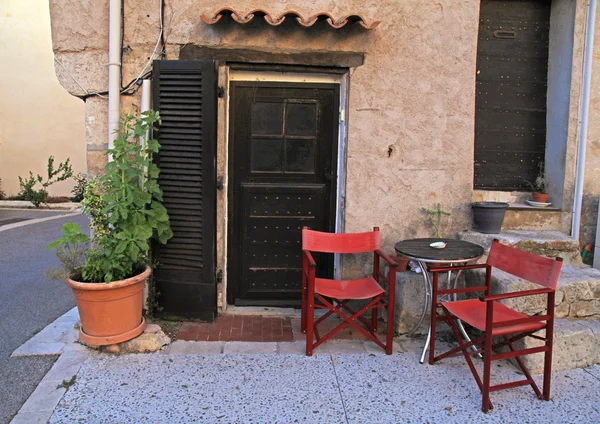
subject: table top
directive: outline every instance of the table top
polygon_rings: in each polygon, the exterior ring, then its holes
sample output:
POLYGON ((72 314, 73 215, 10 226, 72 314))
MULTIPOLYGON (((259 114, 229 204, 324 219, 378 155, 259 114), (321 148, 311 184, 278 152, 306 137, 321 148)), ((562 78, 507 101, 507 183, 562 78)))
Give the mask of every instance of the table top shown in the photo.
POLYGON ((450 263, 460 263, 472 261, 482 256, 484 252, 484 248, 474 243, 461 240, 442 238, 419 238, 417 239, 410 239, 401 241, 395 244, 395 249, 397 253, 406 257, 423 262, 450 263), (446 242, 446 247, 441 249, 432 247, 429 245, 435 242, 446 242))

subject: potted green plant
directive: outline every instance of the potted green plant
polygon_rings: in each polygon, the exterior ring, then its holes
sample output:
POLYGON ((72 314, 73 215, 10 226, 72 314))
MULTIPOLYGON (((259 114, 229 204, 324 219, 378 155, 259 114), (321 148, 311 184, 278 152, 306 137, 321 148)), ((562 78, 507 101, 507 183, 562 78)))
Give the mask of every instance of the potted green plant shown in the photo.
POLYGON ((529 181, 526 182, 532 190, 532 198, 534 202, 542 203, 546 203, 548 199, 548 194, 547 192, 550 186, 545 174, 544 163, 540 162, 538 165, 538 174, 536 178, 533 183, 529 181))
POLYGON ((113 159, 106 165, 104 176, 90 180, 86 186, 83 201, 83 212, 90 216, 93 235, 91 241, 76 224, 70 223, 63 225, 63 237, 50 244, 47 248, 56 248, 65 253, 74 252, 77 246, 86 245, 83 265, 78 267, 79 261, 73 260, 66 283, 71 287, 75 296, 81 319, 80 340, 91 345, 105 345, 119 343, 133 338, 142 333, 146 325, 142 314, 144 285, 151 272, 149 265, 150 240, 155 239, 164 244, 172 237, 167 209, 162 205, 162 193, 157 181, 160 169, 152 161, 152 155, 158 152, 160 146, 156 140, 146 140, 146 135, 160 119, 157 112, 147 111, 138 119, 129 114, 122 120, 119 133, 113 148, 108 151, 113 159))

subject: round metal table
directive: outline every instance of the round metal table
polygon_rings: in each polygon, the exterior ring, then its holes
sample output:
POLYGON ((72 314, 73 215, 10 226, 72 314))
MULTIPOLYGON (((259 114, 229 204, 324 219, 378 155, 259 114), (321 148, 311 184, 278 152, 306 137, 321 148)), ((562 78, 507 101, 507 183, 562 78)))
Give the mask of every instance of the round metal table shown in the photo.
MULTIPOLYGON (((417 239, 410 239, 401 241, 395 244, 395 249, 398 254, 406 257, 417 262, 423 275, 425 292, 425 299, 423 311, 417 323, 409 333, 410 336, 419 328, 423 321, 427 312, 431 306, 432 281, 427 270, 427 263, 434 263, 446 266, 453 266, 467 263, 475 260, 482 256, 484 252, 484 248, 474 243, 460 240, 441 238, 419 238, 417 239), (440 249, 429 246, 436 242, 442 242, 446 243, 446 247, 440 249)), ((424 348, 419 363, 423 363, 427 351, 429 347, 431 332, 431 326, 428 331, 424 348)), ((462 323, 458 320, 458 326, 463 335, 469 340, 462 323)), ((454 279, 454 287, 456 288, 462 271, 458 271, 454 279)), ((448 272, 448 284, 450 284, 452 277, 452 272, 448 272)), ((453 299, 456 300, 456 294, 453 299)))

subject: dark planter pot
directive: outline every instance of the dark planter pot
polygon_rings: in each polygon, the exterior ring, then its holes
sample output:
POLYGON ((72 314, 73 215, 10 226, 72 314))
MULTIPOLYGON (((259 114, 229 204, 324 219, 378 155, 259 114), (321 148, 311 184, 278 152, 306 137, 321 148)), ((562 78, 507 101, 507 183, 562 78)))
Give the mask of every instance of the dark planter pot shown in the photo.
POLYGON ((498 202, 478 202, 472 204, 474 219, 475 230, 482 233, 491 234, 495 234, 500 233, 506 210, 509 206, 508 203, 498 202))

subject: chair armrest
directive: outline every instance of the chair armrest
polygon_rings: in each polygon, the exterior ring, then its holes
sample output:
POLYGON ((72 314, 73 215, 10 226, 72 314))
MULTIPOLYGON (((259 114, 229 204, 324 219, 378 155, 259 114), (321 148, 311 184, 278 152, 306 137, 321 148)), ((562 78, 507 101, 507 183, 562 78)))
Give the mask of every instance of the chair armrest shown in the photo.
POLYGON ((550 293, 554 292, 554 290, 549 288, 541 288, 543 289, 538 289, 521 291, 495 295, 483 296, 479 297, 479 300, 482 302, 494 301, 512 298, 528 296, 543 294, 550 293))
POLYGON ((375 250, 374 253, 386 262, 391 266, 397 267, 399 265, 380 250, 375 250))
POLYGON ((316 267, 316 263, 309 250, 303 250, 303 254, 304 254, 308 261, 309 267, 315 268, 316 267))
POLYGON ((429 268, 429 272, 433 273, 437 273, 451 271, 467 270, 474 269, 487 268, 492 266, 485 264, 473 264, 471 265, 461 265, 450 267, 439 267, 429 268))

